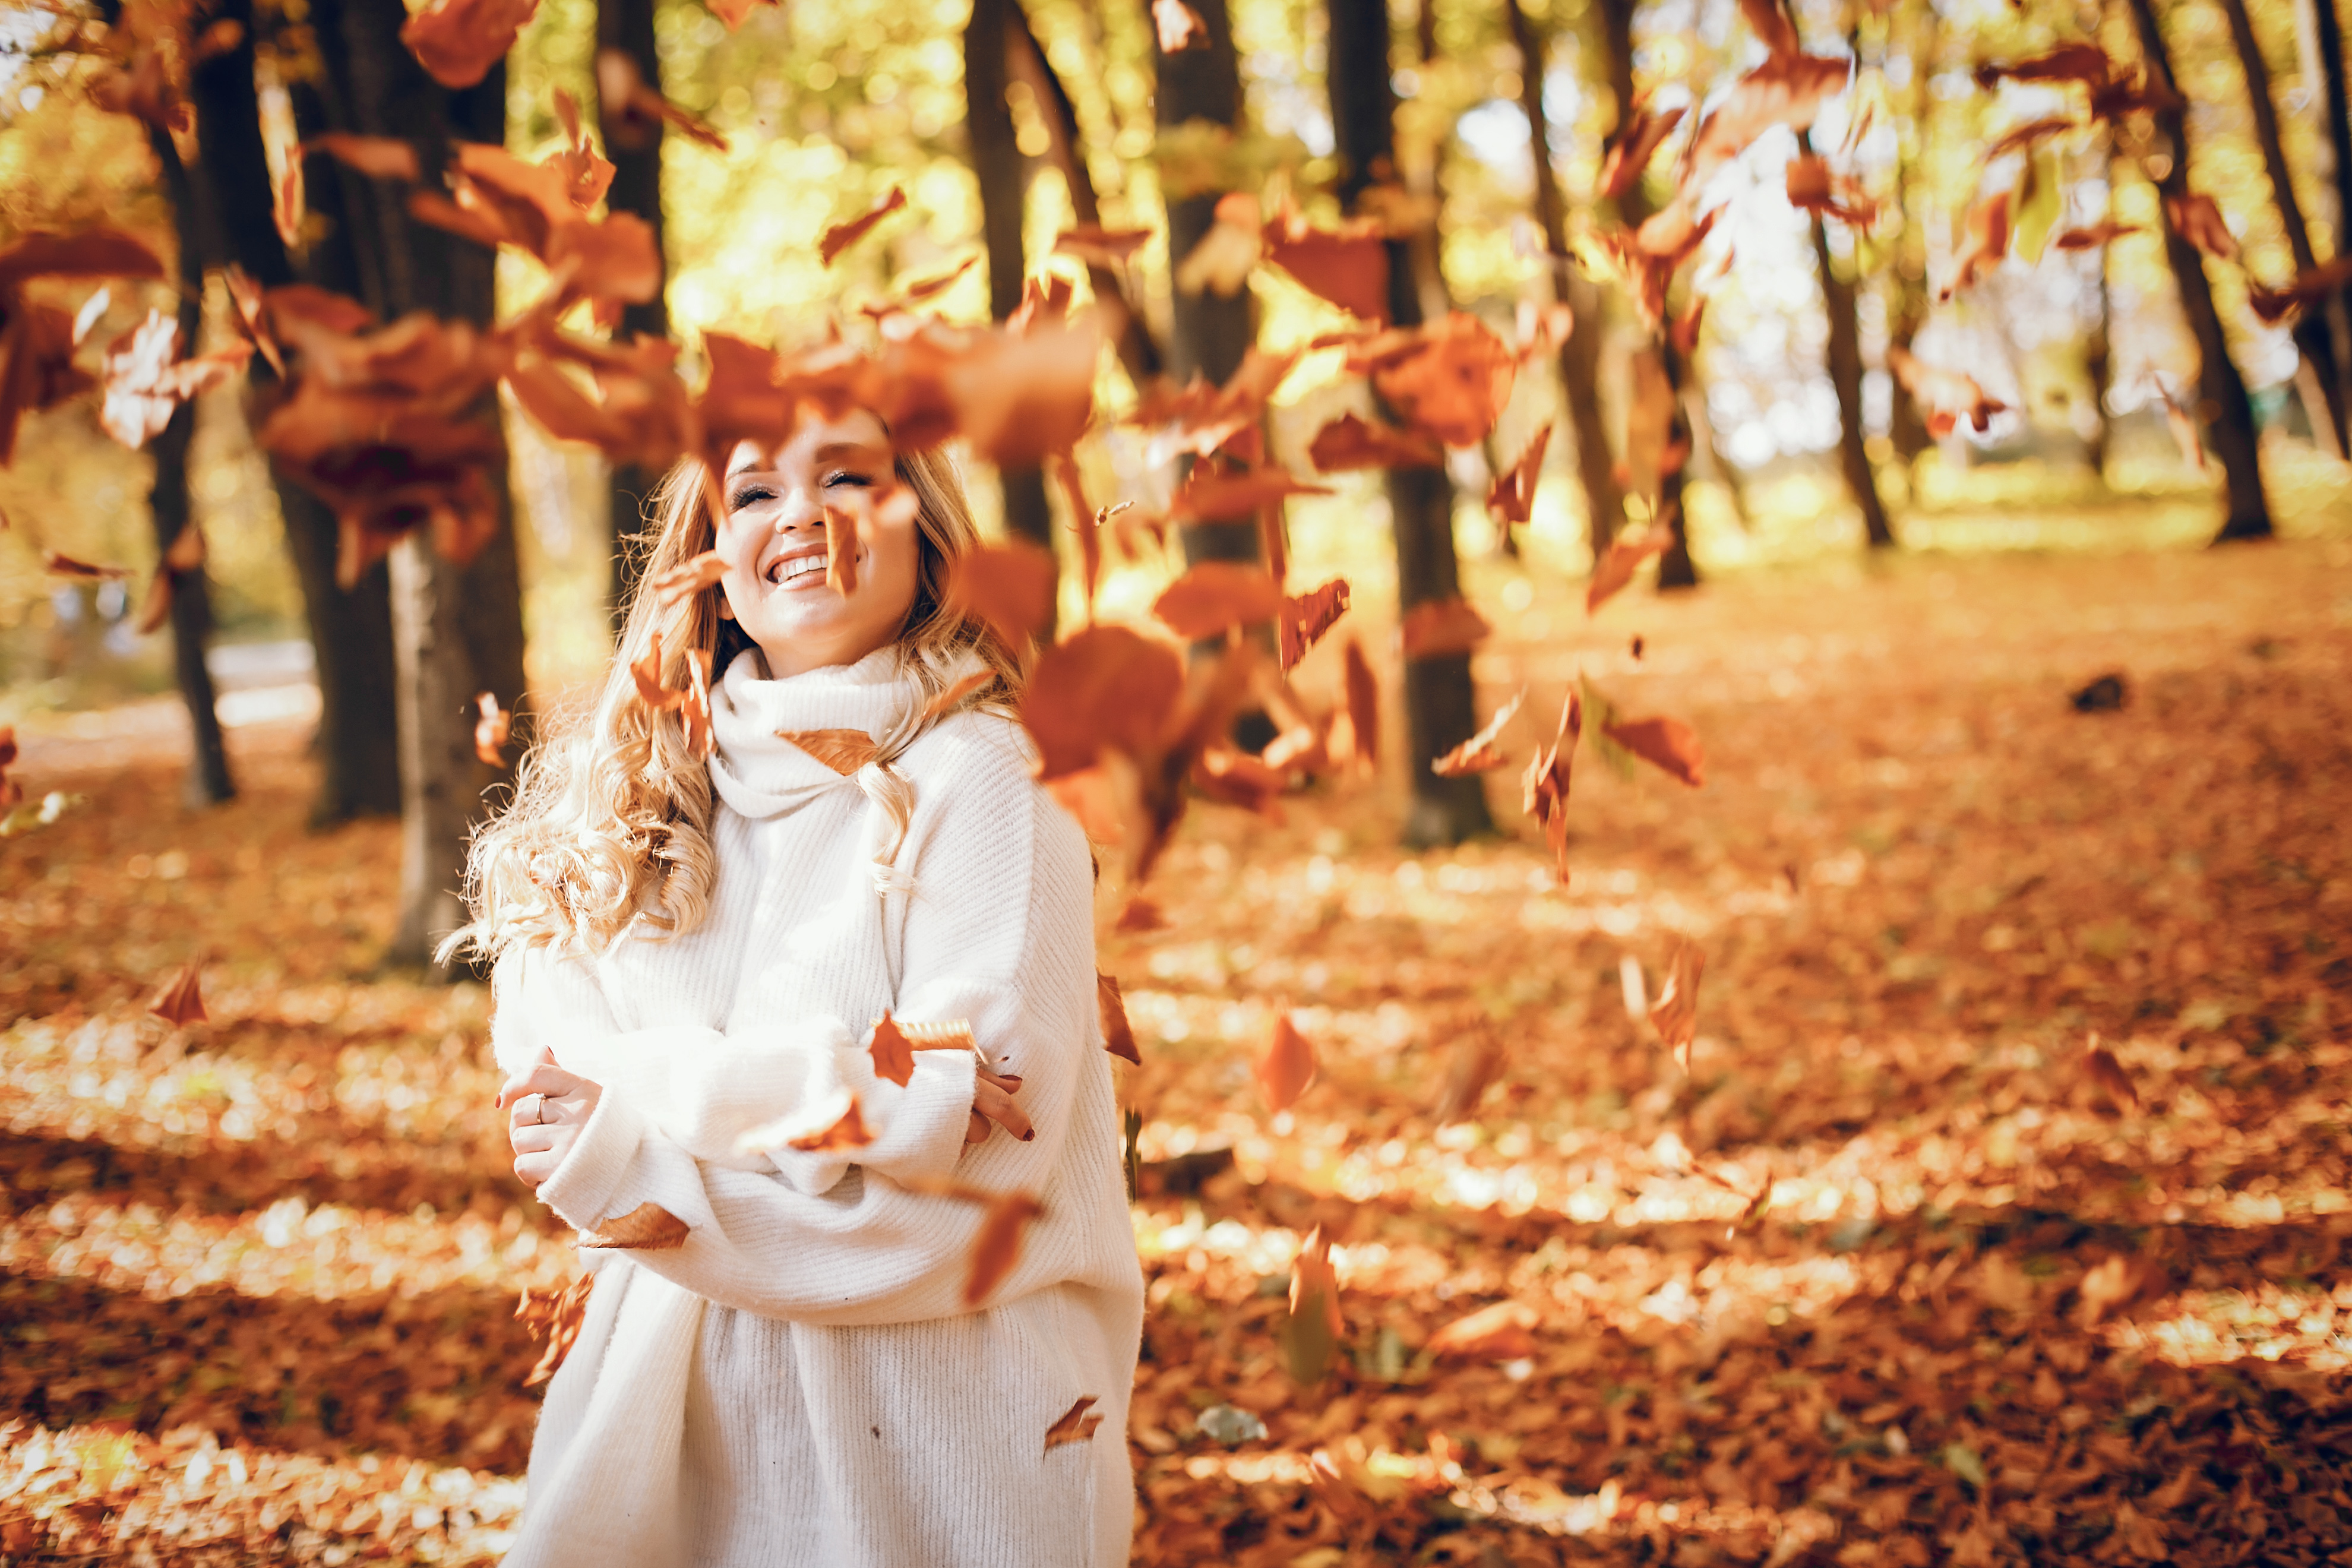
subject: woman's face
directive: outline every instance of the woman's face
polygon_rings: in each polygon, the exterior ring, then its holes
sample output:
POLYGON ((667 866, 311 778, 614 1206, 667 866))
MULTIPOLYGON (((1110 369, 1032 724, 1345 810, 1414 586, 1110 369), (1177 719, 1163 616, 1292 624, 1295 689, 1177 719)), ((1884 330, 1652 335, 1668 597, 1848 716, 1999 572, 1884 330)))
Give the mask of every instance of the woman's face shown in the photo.
POLYGON ((729 611, 766 656, 771 675, 781 679, 817 668, 853 663, 896 638, 915 600, 919 542, 910 494, 877 506, 897 486, 891 447, 878 419, 860 410, 835 421, 809 420, 772 457, 749 441, 739 444, 728 461, 721 494, 726 507, 714 546, 727 566, 721 584, 729 611), (827 581, 828 530, 849 527, 854 519, 856 553, 854 582, 845 593, 827 581))

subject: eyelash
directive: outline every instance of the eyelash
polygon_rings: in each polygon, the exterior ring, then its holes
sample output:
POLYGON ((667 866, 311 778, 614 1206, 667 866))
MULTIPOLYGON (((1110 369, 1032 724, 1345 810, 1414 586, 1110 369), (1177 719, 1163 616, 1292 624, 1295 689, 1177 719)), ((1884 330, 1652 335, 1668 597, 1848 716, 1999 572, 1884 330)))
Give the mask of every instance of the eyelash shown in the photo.
MULTIPOLYGON (((774 490, 763 486, 750 486, 737 491, 730 498, 730 510, 739 511, 755 504, 774 499, 774 490)), ((845 470, 837 470, 826 477, 824 483, 826 488, 844 483, 869 489, 873 482, 868 476, 845 470)))

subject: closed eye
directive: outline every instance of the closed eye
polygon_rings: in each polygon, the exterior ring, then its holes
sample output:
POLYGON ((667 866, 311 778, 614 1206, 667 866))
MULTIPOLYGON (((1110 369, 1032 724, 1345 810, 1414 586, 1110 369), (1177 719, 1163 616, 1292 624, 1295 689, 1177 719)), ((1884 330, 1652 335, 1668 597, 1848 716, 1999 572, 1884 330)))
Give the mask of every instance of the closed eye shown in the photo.
POLYGON ((774 491, 766 486, 752 484, 738 489, 731 496, 730 501, 730 510, 740 510, 751 506, 774 498, 774 491))
POLYGON ((827 476, 824 482, 827 488, 842 485, 870 487, 874 482, 869 476, 847 470, 838 470, 827 476))

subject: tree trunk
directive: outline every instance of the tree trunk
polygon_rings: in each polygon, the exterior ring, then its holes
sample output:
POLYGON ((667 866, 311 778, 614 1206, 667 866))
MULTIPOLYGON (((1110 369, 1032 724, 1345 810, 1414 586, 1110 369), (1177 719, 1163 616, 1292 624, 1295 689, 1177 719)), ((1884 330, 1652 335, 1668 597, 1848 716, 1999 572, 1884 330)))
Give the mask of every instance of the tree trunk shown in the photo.
MULTIPOLYGON (((2113 380, 2112 327, 2113 300, 2109 278, 2109 245, 2103 243, 2096 250, 2098 313, 2084 350, 2085 374, 2090 383, 2094 418, 2092 433, 2086 444, 2086 457, 2093 472, 2103 481, 2106 480, 2111 442, 2111 428, 2108 404, 2113 380)), ((2108 180, 2112 188, 2112 157, 2108 180)))
MULTIPOLYGON (((606 198, 608 212, 634 214, 653 229, 656 254, 662 254, 664 229, 661 176, 664 129, 661 121, 642 115, 617 121, 599 107, 606 154, 615 170, 606 198)), ((646 552, 635 538, 646 530, 644 505, 662 476, 633 464, 615 464, 608 473, 610 556, 609 596, 616 627, 646 552)), ((597 0, 597 48, 616 50, 631 58, 645 82, 659 89, 663 78, 656 37, 654 0, 597 0)), ((617 336, 667 337, 669 328, 665 294, 658 290, 649 301, 624 304, 617 336)))
MULTIPOLYGON (((1024 11, 1015 4, 1010 8, 1010 74, 1030 81, 1043 105, 1051 111, 1052 155, 1063 174, 1077 224, 1099 226, 1102 220, 1099 198, 1087 162, 1075 105, 1024 11)), ((1162 371, 1162 354, 1121 273, 1097 261, 1087 262, 1089 279, 1098 303, 1120 313, 1114 340, 1121 364, 1138 391, 1162 371)))
MULTIPOLYGON (((1891 548, 1895 542, 1876 486, 1874 472, 1866 450, 1863 405, 1864 371, 1854 284, 1841 276, 1835 267, 1823 216, 1816 212, 1811 221, 1811 240, 1819 270, 1828 329, 1825 360, 1840 411, 1840 464, 1850 493, 1862 512, 1870 548, 1891 548)), ((1801 149, 1811 153, 1810 133, 1799 136, 1801 149)))
MULTIPOLYGON (((192 724, 193 756, 183 786, 183 798, 192 808, 221 804, 235 796, 205 652, 211 625, 206 575, 202 565, 185 572, 172 572, 170 623, 176 681, 192 724)), ((150 142, 161 169, 163 190, 172 210, 178 249, 178 327, 182 353, 194 353, 201 322, 207 227, 194 184, 169 133, 150 129, 150 142)), ((160 561, 192 521, 188 458, 195 423, 194 404, 184 400, 176 406, 164 430, 148 444, 154 465, 151 491, 151 514, 160 561)))
MULTIPOLYGON (((2335 251, 2338 256, 2352 253, 2352 95, 2347 95, 2345 43, 2335 0, 2310 0, 2314 36, 2325 91, 2325 116, 2330 155, 2332 186, 2336 198, 2335 251)), ((2352 410, 2352 347, 2338 355, 2339 400, 2352 410)), ((2330 304, 2337 321, 2352 321, 2352 289, 2337 290, 2330 304)), ((2345 342, 2338 326, 2337 344, 2345 342)))
MULTIPOLYGON (((1024 241, 1026 172, 1007 97, 1012 53, 1023 25, 1016 21, 1016 0, 975 0, 964 36, 968 134, 980 193, 992 318, 1001 321, 1016 312, 1022 301, 1025 269, 1024 241)), ((1055 542, 1043 468, 1033 466, 999 470, 1007 530, 1052 552, 1055 542)))
MULTIPOLYGON (((322 773, 310 818, 315 827, 366 816, 396 814, 400 808, 398 755, 394 732, 394 680, 387 571, 378 564, 348 595, 334 581, 339 531, 331 509, 308 490, 284 478, 271 467, 288 544, 303 595, 322 709, 315 745, 322 773)), ((199 200, 215 219, 213 230, 225 256, 267 289, 297 282, 297 271, 277 233, 255 85, 251 0, 227 0, 214 15, 247 28, 236 47, 196 63, 191 69, 191 97, 199 116, 199 200)), ((322 159, 312 169, 309 205, 326 228, 308 254, 309 280, 340 292, 361 292, 348 225, 342 222, 342 182, 328 172, 344 167, 322 159)), ((326 129, 316 111, 316 94, 304 87, 296 97, 298 126, 308 132, 326 129)), ((278 379, 258 355, 250 367, 256 396, 267 398, 278 379)))
MULTIPOLYGON (((1902 223, 1888 269, 1893 296, 1888 305, 1888 348, 1910 352, 1929 311, 1923 209, 1928 205, 1919 190, 1919 157, 1904 153, 1900 134, 1893 192, 1902 223)), ((1928 143, 1936 101, 1930 88, 1940 49, 1940 23, 1932 6, 1917 7, 1917 33, 1912 47, 1911 144, 1924 151, 1928 143)), ((1890 444, 1907 481, 1915 478, 1917 459, 1935 446, 1924 415, 1907 389, 1891 374, 1890 444)))
MULTIPOLYGON (((1477 776, 1446 778, 1433 773, 1431 763, 1475 732, 1477 726, 1469 655, 1461 653, 1405 661, 1403 680, 1412 803, 1405 828, 1406 842, 1417 846, 1454 844, 1493 827, 1477 776)), ((1342 208, 1347 210, 1392 160, 1394 99, 1391 84, 1389 21, 1384 0, 1329 0, 1329 86, 1342 208)), ((1442 468, 1402 468, 1385 470, 1398 567, 1400 611, 1459 595, 1458 565, 1452 531, 1452 484, 1442 468)), ((1423 319, 1406 242, 1389 241, 1389 307, 1394 325, 1410 328, 1423 319)))
POLYGON ((1596 563, 1623 521, 1623 503, 1599 394, 1599 366, 1603 330, 1601 292, 1567 258, 1566 206, 1552 158, 1550 127, 1541 97, 1547 51, 1521 0, 1507 0, 1505 13, 1520 61, 1521 105, 1529 128, 1538 218, 1548 253, 1555 296, 1574 312, 1570 331, 1559 351, 1559 374, 1587 510, 1589 541, 1596 563))
MULTIPOLYGON (((520 582, 508 476, 502 460, 486 476, 501 511, 501 527, 474 563, 460 569, 431 552, 421 539, 404 542, 394 557, 392 600, 400 689, 400 746, 404 841, 400 919, 389 962, 428 963, 436 942, 463 919, 457 900, 468 833, 484 814, 484 790, 509 775, 479 763, 470 743, 472 698, 487 689, 520 715, 524 706, 520 582)), ((316 0, 311 12, 342 129, 411 141, 428 172, 444 166, 453 138, 499 143, 504 132, 504 70, 497 68, 476 88, 451 92, 432 82, 397 38, 407 12, 399 0, 316 0)), ((386 321, 417 309, 488 326, 495 310, 495 257, 487 249, 411 220, 397 185, 371 181, 350 210, 370 307, 386 321)), ((493 424, 499 416, 495 400, 486 400, 480 417, 493 424)))
MULTIPOLYGON (((2273 531, 2261 470, 2259 437, 2244 384, 2231 358, 2200 252, 2182 236, 2169 216, 2169 205, 2189 195, 2189 150, 2183 107, 2157 110, 2154 117, 2157 138, 2168 156, 2158 187, 2167 253, 2184 311, 2199 347, 2200 403, 2206 429, 2224 473, 2227 510, 2217 542, 2271 537, 2273 531)), ((2182 103, 2152 0, 2129 0, 2149 72, 2150 84, 2182 103)))
MULTIPOLYGON (((2221 0, 2246 84, 2257 140, 2296 270, 2308 273, 2317 263, 2284 150, 2266 63, 2243 0, 2221 0)), ((2299 385, 2316 388, 2317 405, 2306 409, 2315 433, 2340 458, 2347 451, 2346 411, 2339 369, 2352 355, 2352 346, 2343 336, 2345 316, 2340 300, 2331 300, 2324 309, 2306 309, 2294 325, 2292 337, 2313 374, 2299 379, 2299 385)))

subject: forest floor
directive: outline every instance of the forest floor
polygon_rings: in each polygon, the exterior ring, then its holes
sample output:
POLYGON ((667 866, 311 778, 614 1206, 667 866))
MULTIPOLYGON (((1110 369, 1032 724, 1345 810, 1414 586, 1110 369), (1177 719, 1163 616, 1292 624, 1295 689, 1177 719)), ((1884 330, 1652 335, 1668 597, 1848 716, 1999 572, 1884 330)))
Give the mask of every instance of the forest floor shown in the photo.
MULTIPOLYGON (((1104 934, 1102 967, 1123 979, 1145 1065, 1118 1069, 1149 1163, 1135 1220, 1151 1300, 1130 1428, 1139 1487, 1139 1563, 2318 1563, 2352 1555, 2352 545, 2323 541, 2213 552, 1958 557, 1745 575, 1675 601, 1637 590, 1602 613, 1606 636, 1519 593, 1477 664, 1486 701, 1531 691, 1510 743, 1523 758, 1579 664, 1628 712, 1680 715, 1706 738, 1705 788, 1580 763, 1565 890, 1517 807, 1515 765, 1489 791, 1507 836, 1425 856, 1395 847, 1395 789, 1339 785, 1290 798, 1280 824, 1197 804, 1150 889, 1163 929, 1104 934), (1293 1255, 1318 1224, 1334 1247, 1345 1333, 1327 1373, 1302 1385, 1281 1332, 1293 1255), (1687 1074, 1628 1005, 1635 979, 1654 996, 1682 937, 1708 955, 1687 1074), (1281 1008, 1317 1047, 1322 1073, 1290 1113, 1265 1116, 1248 1064, 1281 1008), (2078 712, 2068 694, 2115 671, 2124 705, 2078 712), (1445 1085, 1485 1078, 1475 1113, 1440 1126, 1445 1085), (2086 1067, 2095 1036, 2123 1078, 2086 1067)), ((283 721, 233 731, 244 797, 203 816, 182 812, 166 752, 33 736, 21 776, 88 797, 54 826, 0 845, 0 1552, 15 1562, 488 1562, 510 1538, 537 1397, 517 1293, 571 1277, 569 1238, 508 1173, 479 985, 436 986, 373 971, 392 923, 397 835, 383 823, 307 835, 304 728, 283 721), (174 1031, 143 1011, 159 979, 204 951, 209 1024, 174 1031)))

